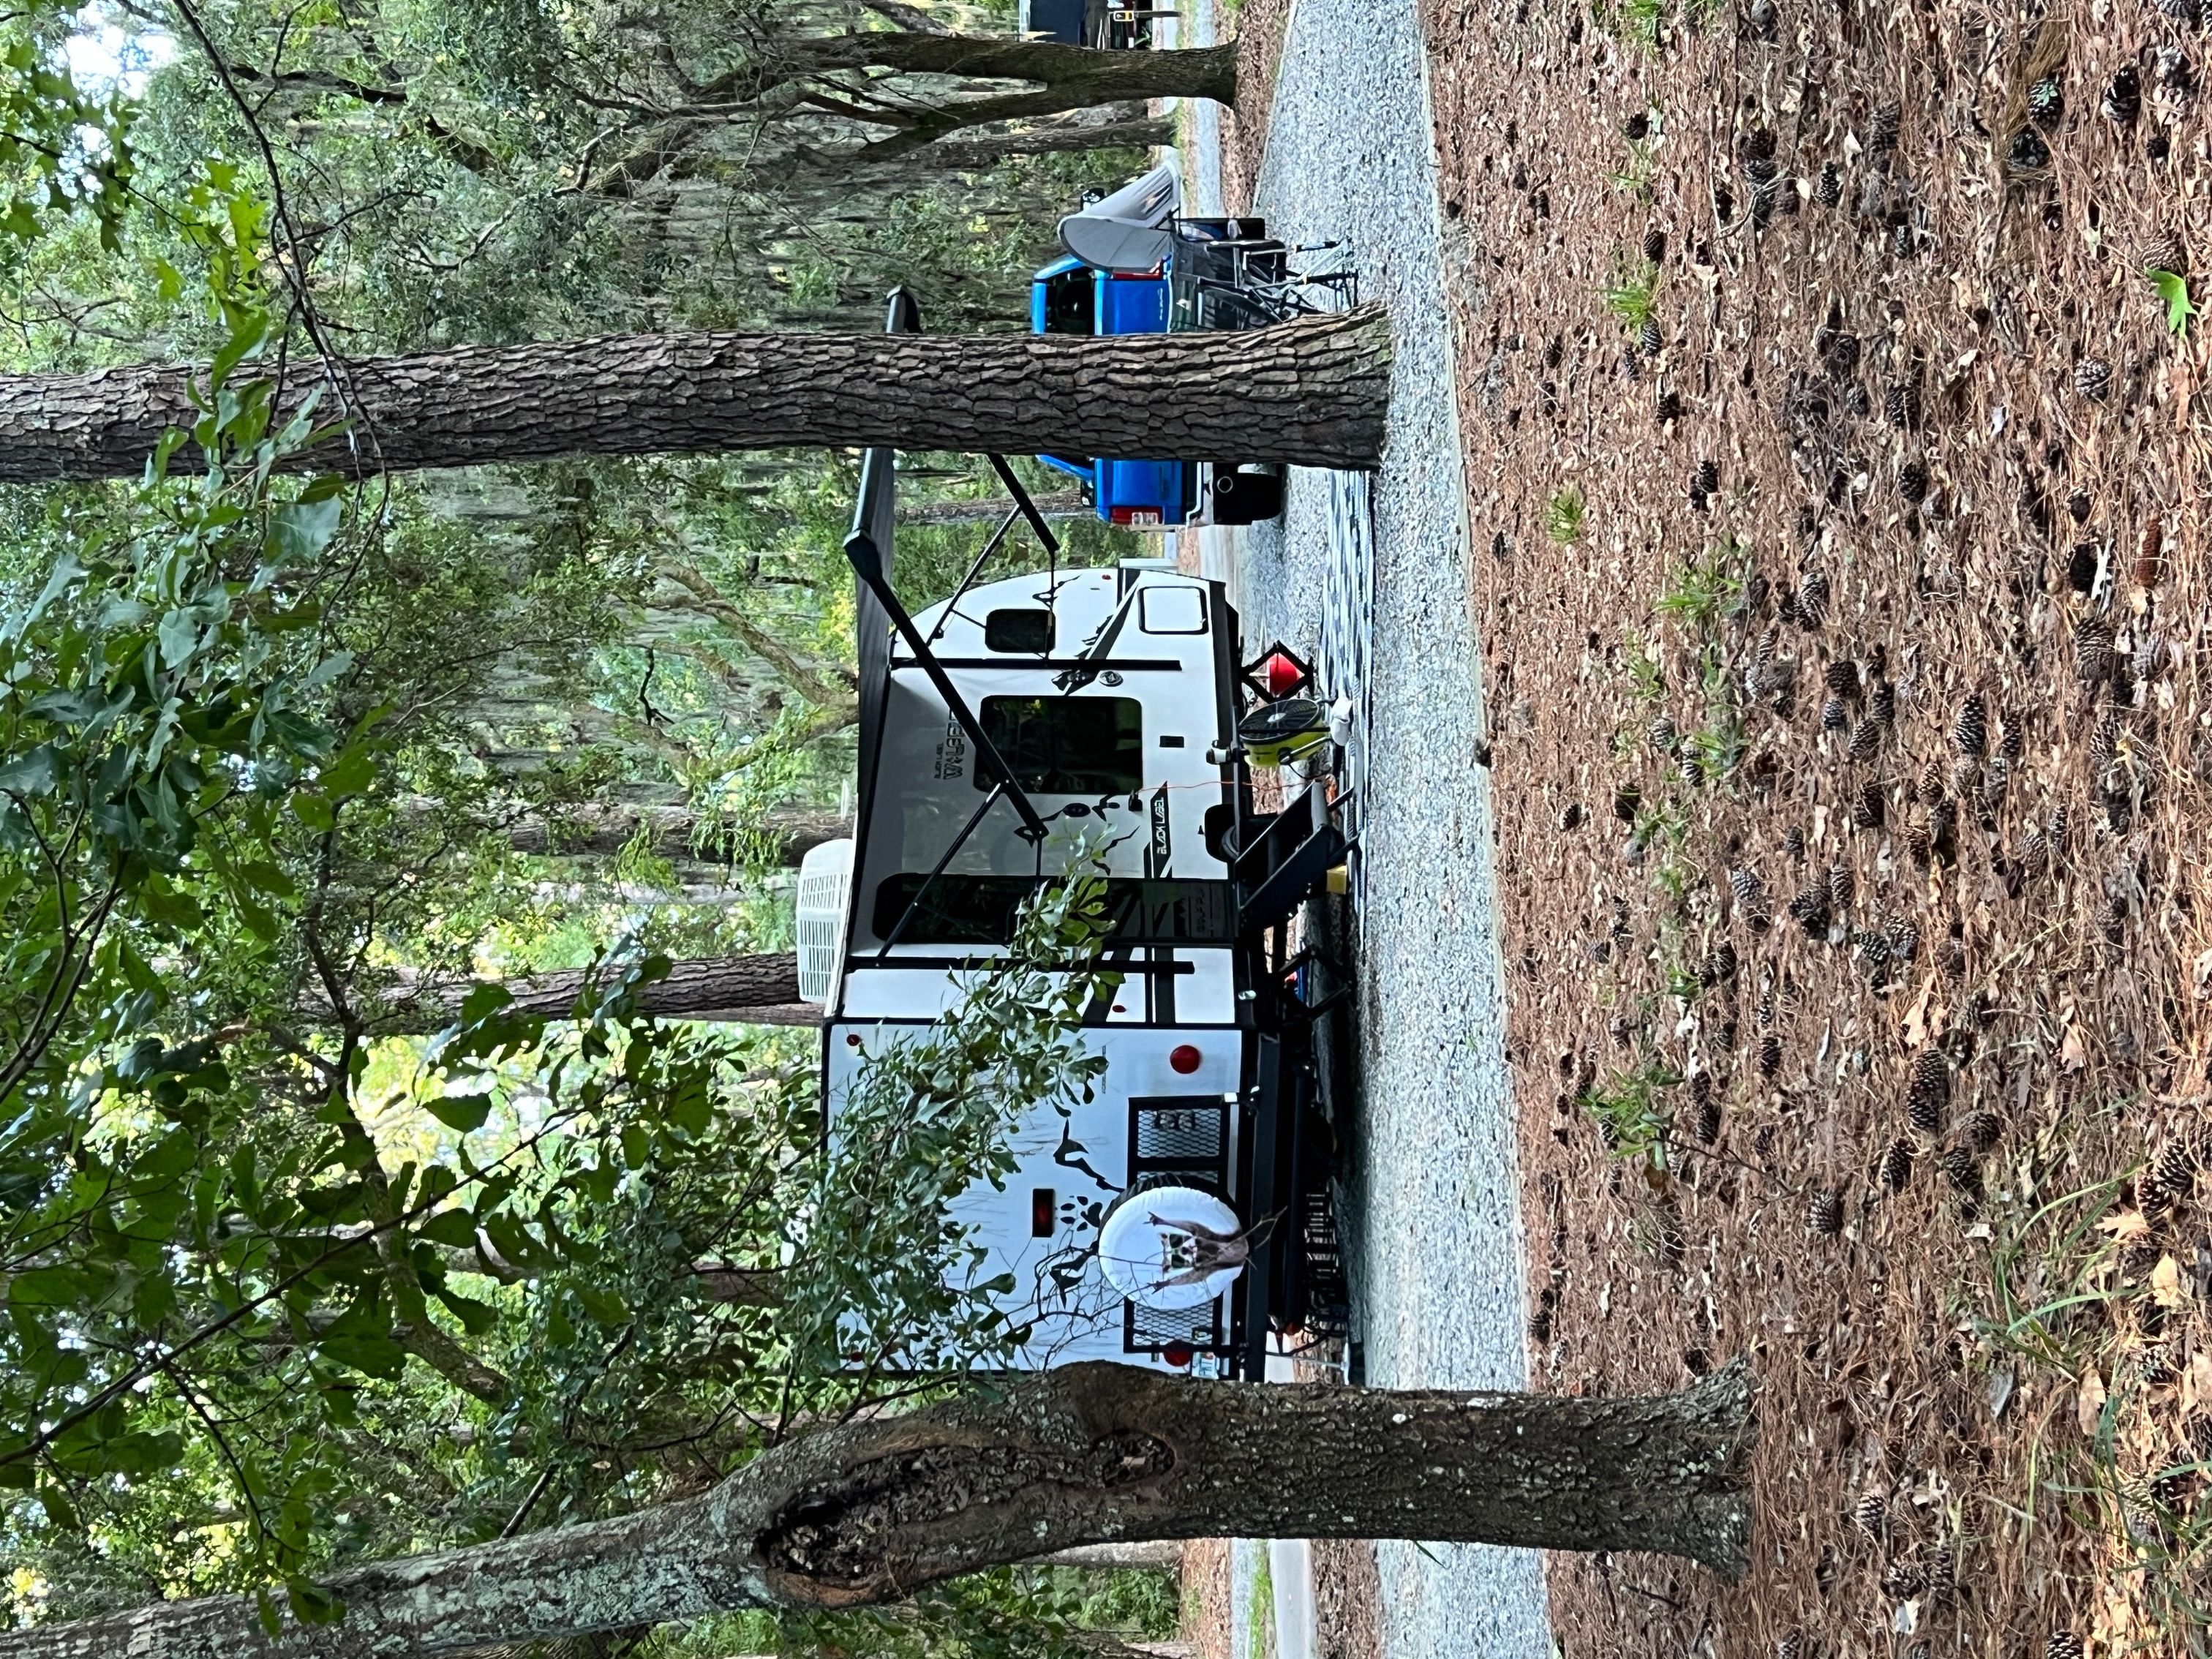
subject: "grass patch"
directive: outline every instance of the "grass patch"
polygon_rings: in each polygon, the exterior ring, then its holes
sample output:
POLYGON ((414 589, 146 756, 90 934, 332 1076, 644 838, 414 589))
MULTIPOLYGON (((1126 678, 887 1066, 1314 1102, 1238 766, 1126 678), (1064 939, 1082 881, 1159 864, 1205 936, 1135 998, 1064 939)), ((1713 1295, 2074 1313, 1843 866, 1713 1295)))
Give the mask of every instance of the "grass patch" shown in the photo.
POLYGON ((1654 1060, 1646 1059, 1631 1071, 1611 1073, 1581 1097, 1579 1103, 1595 1121, 1610 1155, 1623 1159, 1647 1158, 1656 1165, 1663 1164, 1663 1140, 1670 1116, 1657 1103, 1660 1094, 1681 1084, 1681 1076, 1654 1060))
POLYGON ((1545 524, 1547 533, 1556 543, 1563 546, 1572 545, 1581 541, 1585 527, 1585 502, 1578 486, 1569 484, 1554 492, 1547 501, 1545 508, 1545 524))
POLYGON ((1654 316, 1659 272, 1656 264, 1640 258, 1632 261, 1624 257, 1617 263, 1614 276, 1601 288, 1600 295, 1607 309, 1632 331, 1638 331, 1654 316))

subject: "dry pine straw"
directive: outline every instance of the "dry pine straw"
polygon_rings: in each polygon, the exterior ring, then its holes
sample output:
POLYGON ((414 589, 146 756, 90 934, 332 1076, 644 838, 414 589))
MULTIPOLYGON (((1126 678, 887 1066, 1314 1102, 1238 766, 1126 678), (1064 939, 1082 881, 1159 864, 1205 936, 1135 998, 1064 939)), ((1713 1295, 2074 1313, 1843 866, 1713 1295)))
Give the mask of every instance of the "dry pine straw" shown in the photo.
POLYGON ((2142 1477, 2212 1454, 2212 1257, 2203 1176, 2147 1217, 2131 1170, 2202 1135, 2212 973, 2204 489, 2203 347, 2172 340, 2137 252, 2167 233, 2212 268, 2203 109, 2189 81, 2212 70, 2212 41, 2135 0, 2085 8, 2054 33, 2035 15, 1942 0, 1891 7, 1749 0, 1638 46, 1565 6, 1426 3, 1470 501, 1472 601, 1484 650, 1532 1281, 1549 1296, 1531 1330, 1538 1383, 1571 1392, 1668 1389, 1729 1354, 1754 1355, 1762 1380, 1755 1570, 1733 1589, 1656 1559, 1553 1559, 1553 1610, 1565 1656, 1705 1652, 1899 1655, 2182 1652, 2191 1638, 2164 1595, 2212 1595, 2212 1559, 2148 1575, 2128 1564, 2212 1527, 2201 1475, 2168 1480, 2148 1510, 2142 1477), (1722 1120, 1711 1152, 1696 1146, 1688 1085, 1653 1096, 1689 1146, 1662 1170, 1609 1152, 1577 1093, 1643 1066, 1707 1078, 1722 1120), (1634 336, 1599 297, 1659 230, 1657 352, 1623 369, 1634 336), (1755 605, 1710 621, 1654 613, 1692 559, 1763 581, 1755 605), (1832 660, 1883 665, 1896 715, 1849 754, 1870 689, 1822 724, 1832 660), (2090 1297, 2014 1332, 2040 1359, 1991 1334, 2001 1247, 2021 1232, 2014 1313, 2074 1292, 2090 1297), (1735 769, 1689 782, 1654 715, 1686 734, 1742 721, 1735 769), (2033 80, 2048 72, 2063 94, 2044 169, 2008 167, 2033 80), (1908 1068, 1928 1049, 1944 1053, 1950 1100, 1932 1134, 1907 1118, 1908 1068), (1614 796, 1627 784, 1680 829, 1631 860, 1614 796), (1817 939, 1785 908, 1835 864, 1849 890, 1817 939), (1911 856, 1934 792, 1958 807, 1955 863, 1911 856), (1819 628, 1782 620, 1783 599, 1816 572, 1829 591, 1819 628), (2100 94, 2130 64, 2143 87, 2133 124, 2100 116, 2100 94), (1571 487, 1585 504, 1577 541, 1547 535, 1547 501, 1571 487), (2109 625, 2127 684, 2081 683, 2098 665, 2092 617, 2109 625), (1961 757, 1954 730, 1970 695, 1983 699, 1985 755, 1961 757), (1889 1196, 1876 1166, 1898 1139, 1915 1154, 1903 1191, 1889 1196), (1778 184, 1765 228, 1749 223, 1767 139, 1778 184), (1755 873, 1773 914, 1763 932, 1727 876, 1755 873), (2071 823, 2038 874, 2032 835, 2063 807, 2071 823), (1664 690, 1647 701, 1630 670, 1650 641, 1664 690), (2076 389, 2084 356, 2111 366, 2101 402, 2076 389), (1760 1004, 1771 996, 1778 1069, 1762 1078, 1760 1004), (1838 1237, 1808 1226, 1821 1191, 1837 1194, 1838 1237), (1978 1156, 1963 1126, 1988 1111, 2002 1138, 1978 1156), (1919 407, 1893 424, 1885 394, 1917 380, 1919 407), (1655 122, 1646 169, 1623 131, 1639 114, 1655 122), (1873 785, 1884 823, 1855 830, 1851 806, 1873 785), (1999 792, 1989 775, 2011 731, 2019 743, 1999 792), (1718 475, 1702 511, 1690 487, 1702 461, 1718 475), (1841 203, 1814 193, 1832 162, 1841 203), (1879 983, 1873 958, 1910 944, 1879 983))

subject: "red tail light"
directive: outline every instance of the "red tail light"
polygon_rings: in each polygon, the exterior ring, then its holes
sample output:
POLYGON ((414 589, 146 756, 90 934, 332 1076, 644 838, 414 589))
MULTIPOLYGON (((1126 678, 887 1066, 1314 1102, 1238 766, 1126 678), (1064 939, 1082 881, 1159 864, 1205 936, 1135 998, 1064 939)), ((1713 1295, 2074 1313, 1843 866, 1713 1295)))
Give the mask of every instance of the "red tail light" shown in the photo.
POLYGON ((1123 506, 1116 506, 1109 508, 1109 521, 1115 525, 1140 527, 1157 526, 1161 523, 1162 514, 1158 510, 1123 506))
POLYGON ((1033 1238, 1047 1238, 1052 1237, 1056 1229, 1056 1191, 1050 1188, 1035 1188, 1032 1192, 1032 1209, 1031 1220, 1033 1238))

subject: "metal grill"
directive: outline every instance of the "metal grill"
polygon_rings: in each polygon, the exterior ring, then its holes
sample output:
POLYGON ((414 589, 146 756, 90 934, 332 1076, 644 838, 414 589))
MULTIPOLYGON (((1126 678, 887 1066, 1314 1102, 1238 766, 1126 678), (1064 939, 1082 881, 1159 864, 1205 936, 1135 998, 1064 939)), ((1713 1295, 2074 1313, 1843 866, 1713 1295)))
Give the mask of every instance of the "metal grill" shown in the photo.
POLYGON ((1198 1352, 1214 1352, 1224 1347, 1226 1340, 1220 1302, 1193 1309, 1167 1310, 1142 1307, 1133 1301, 1124 1301, 1124 1352, 1157 1355, 1171 1345, 1182 1345, 1198 1352))
POLYGON ((1220 1095, 1209 1096, 1136 1097, 1131 1103, 1129 1185, 1160 1184, 1164 1177, 1226 1193, 1231 1117, 1229 1102, 1220 1095))

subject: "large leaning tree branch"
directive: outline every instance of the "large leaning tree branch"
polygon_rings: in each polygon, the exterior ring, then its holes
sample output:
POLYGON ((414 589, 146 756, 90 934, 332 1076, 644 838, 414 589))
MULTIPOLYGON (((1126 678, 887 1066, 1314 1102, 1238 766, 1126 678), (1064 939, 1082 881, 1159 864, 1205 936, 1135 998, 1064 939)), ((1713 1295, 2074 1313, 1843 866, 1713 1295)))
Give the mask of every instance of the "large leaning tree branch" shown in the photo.
MULTIPOLYGON (((1370 470, 1380 460, 1391 357, 1386 314, 1372 306, 1260 330, 1123 337, 701 333, 613 337, 351 361, 343 367, 351 410, 377 434, 374 455, 355 453, 338 433, 280 463, 297 470, 338 468, 367 458, 391 471, 592 454, 696 453, 768 448, 889 446, 912 449, 1276 463, 1370 470)), ((0 483, 137 476, 166 429, 195 423, 188 366, 137 366, 82 374, 0 376, 0 483)), ((294 388, 272 423, 289 415, 294 388)))
POLYGON ((838 1607, 893 1601, 940 1579, 1083 1543, 1211 1536, 1400 1538, 1583 1550, 1649 1550, 1682 1555, 1734 1576, 1747 1566, 1751 1512, 1743 1485, 1753 1436, 1748 1368, 1738 1361, 1676 1395, 1616 1400, 1196 1382, 1110 1364, 1080 1364, 899 1416, 854 1422, 775 1447, 702 1495, 620 1517, 356 1569, 329 1583, 346 1607, 339 1625, 264 1631, 250 1597, 176 1601, 84 1621, 0 1634, 3 1659, 398 1659, 659 1623, 748 1607, 838 1607))

